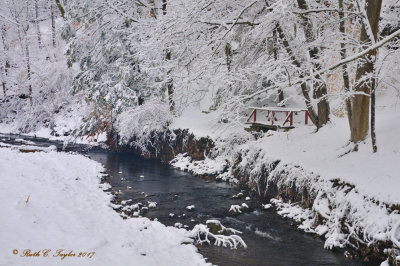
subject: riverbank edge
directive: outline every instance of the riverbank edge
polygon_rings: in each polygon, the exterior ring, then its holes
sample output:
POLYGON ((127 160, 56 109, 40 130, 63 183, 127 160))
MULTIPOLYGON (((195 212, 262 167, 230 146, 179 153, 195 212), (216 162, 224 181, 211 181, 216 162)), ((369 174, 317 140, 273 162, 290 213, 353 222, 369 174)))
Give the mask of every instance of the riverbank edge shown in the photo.
POLYGON ((146 158, 158 159, 173 166, 172 159, 176 163, 178 155, 185 154, 185 162, 189 162, 185 170, 198 177, 209 179, 218 179, 222 176, 231 176, 234 180, 238 180, 238 185, 247 190, 263 202, 278 198, 280 201, 274 201, 278 214, 295 222, 299 228, 305 232, 316 234, 326 239, 325 247, 330 249, 347 248, 346 256, 357 257, 366 263, 377 265, 386 260, 391 265, 400 265, 396 260, 399 255, 399 251, 391 240, 371 241, 365 227, 375 222, 367 214, 363 218, 367 220, 361 223, 355 214, 361 211, 359 206, 353 206, 354 197, 366 204, 374 215, 377 211, 384 216, 400 211, 400 205, 391 205, 371 199, 359 194, 356 187, 338 179, 326 181, 317 174, 308 171, 300 166, 274 159, 265 158, 261 151, 240 150, 231 156, 231 160, 226 160, 226 165, 223 169, 207 171, 197 171, 198 165, 204 163, 206 159, 214 160, 218 157, 211 152, 215 146, 215 141, 208 137, 198 138, 186 129, 176 129, 153 135, 152 144, 147 147, 145 152, 138 148, 126 145, 122 147, 109 139, 107 143, 112 149, 120 151, 131 152, 146 158), (334 221, 339 230, 347 235, 347 241, 343 242, 328 229, 334 221), (292 207, 303 209, 300 214, 294 215, 289 212, 292 207), (331 212, 342 211, 342 217, 332 217, 331 212), (260 171, 251 171, 256 167, 260 171))

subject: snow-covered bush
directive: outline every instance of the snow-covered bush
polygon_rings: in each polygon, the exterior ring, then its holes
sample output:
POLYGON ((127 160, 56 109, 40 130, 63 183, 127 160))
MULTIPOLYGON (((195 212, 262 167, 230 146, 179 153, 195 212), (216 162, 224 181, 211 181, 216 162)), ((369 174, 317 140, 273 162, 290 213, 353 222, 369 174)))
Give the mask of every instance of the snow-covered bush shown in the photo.
POLYGON ((140 149, 143 152, 147 152, 149 144, 152 147, 155 134, 163 133, 164 134, 173 117, 169 109, 168 104, 159 99, 151 99, 142 105, 128 109, 121 114, 117 122, 117 128, 121 137, 120 144, 127 144, 140 149))
MULTIPOLYGON (((12 130, 23 133, 35 132, 43 128, 48 128, 53 132, 57 124, 57 120, 62 116, 65 123, 67 117, 71 116, 71 112, 77 111, 80 115, 84 114, 84 107, 81 100, 81 95, 72 96, 70 92, 70 88, 74 71, 61 66, 65 66, 65 60, 62 58, 57 58, 52 62, 43 61, 37 62, 44 72, 35 73, 34 88, 32 95, 32 104, 27 94, 23 94, 16 88, 10 88, 7 92, 7 96, 0 100, 0 123, 8 123, 12 125, 12 130)), ((72 130, 79 126, 79 119, 76 117, 69 120, 75 120, 75 122, 69 129, 72 130)), ((32 65, 39 69, 38 65, 32 65)))

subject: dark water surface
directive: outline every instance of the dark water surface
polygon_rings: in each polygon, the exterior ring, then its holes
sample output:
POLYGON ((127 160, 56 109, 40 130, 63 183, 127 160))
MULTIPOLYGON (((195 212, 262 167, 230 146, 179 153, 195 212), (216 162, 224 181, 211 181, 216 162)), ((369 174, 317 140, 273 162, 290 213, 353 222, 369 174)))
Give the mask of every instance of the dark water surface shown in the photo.
MULTIPOLYGON (((66 149, 78 151, 103 164, 107 170, 109 176, 107 181, 112 185, 114 191, 119 191, 118 197, 123 200, 132 199, 132 203, 140 202, 147 206, 148 201, 157 202, 157 208, 151 208, 145 216, 151 218, 156 218, 162 223, 172 226, 176 223, 186 225, 191 229, 194 225, 201 223, 205 224, 208 219, 219 219, 223 225, 243 232, 242 236, 248 247, 232 250, 228 248, 204 245, 198 247, 201 253, 211 263, 221 265, 362 265, 359 261, 345 258, 342 251, 333 252, 324 249, 322 240, 311 235, 306 234, 295 229, 288 220, 283 220, 273 209, 265 210, 260 210, 256 201, 241 199, 231 199, 230 197, 240 192, 238 188, 229 184, 212 182, 200 179, 183 172, 173 169, 166 165, 154 160, 146 160, 127 153, 118 153, 105 151, 98 148, 89 150, 84 145, 73 145, 66 149), (233 216, 227 212, 232 204, 240 205, 244 202, 252 208, 251 212, 233 216), (185 209, 190 205, 195 205, 194 211, 190 212, 185 209), (175 215, 171 218, 170 213, 175 215)), ((61 150, 63 143, 23 137, 41 146, 55 145, 61 150)), ((16 144, 14 140, 21 136, 0 136, 0 141, 16 144)))
POLYGON ((227 212, 232 204, 240 205, 244 202, 250 206, 257 206, 257 203, 243 199, 231 199, 230 197, 241 191, 237 187, 224 183, 209 182, 171 168, 156 161, 139 158, 127 153, 97 152, 89 152, 89 156, 105 166, 110 177, 109 181, 116 191, 121 190, 119 197, 123 200, 133 199, 133 203, 140 202, 146 205, 148 201, 157 202, 157 207, 149 210, 146 216, 150 218, 156 218, 161 222, 167 225, 173 225, 178 222, 191 228, 198 223, 205 224, 208 219, 219 219, 224 226, 233 228, 243 232, 242 236, 248 247, 232 250, 228 248, 204 245, 198 246, 201 254, 214 264, 223 265, 362 265, 357 261, 345 258, 343 251, 335 253, 324 249, 322 240, 296 230, 289 222, 284 220, 272 209, 263 211, 256 207, 252 212, 233 216, 227 212), (195 205, 195 212, 190 212, 185 209, 190 205, 195 205), (175 214, 173 218, 169 217, 171 213, 175 214))

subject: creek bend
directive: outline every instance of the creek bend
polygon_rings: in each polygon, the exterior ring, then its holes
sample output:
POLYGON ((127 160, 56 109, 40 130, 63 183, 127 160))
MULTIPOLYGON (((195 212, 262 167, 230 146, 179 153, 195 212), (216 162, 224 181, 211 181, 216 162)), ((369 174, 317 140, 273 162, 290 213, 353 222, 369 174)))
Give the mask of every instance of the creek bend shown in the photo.
MULTIPOLYGON (((239 247, 233 250, 212 245, 197 245, 199 251, 209 262, 219 265, 363 265, 359 260, 346 258, 343 254, 343 250, 333 252, 323 248, 323 240, 313 236, 299 231, 287 220, 282 219, 273 208, 268 210, 260 210, 257 200, 234 199, 230 198, 241 191, 237 186, 200 179, 189 174, 172 168, 156 160, 144 159, 129 153, 120 153, 103 150, 98 148, 90 149, 84 145, 75 145, 69 146, 67 150, 80 152, 103 164, 108 175, 106 182, 110 183, 114 192, 118 192, 118 199, 123 200, 132 200, 132 204, 140 202, 147 205, 148 201, 157 203, 156 207, 150 209, 144 216, 152 219, 156 218, 162 223, 169 226, 179 223, 188 226, 188 230, 198 223, 205 224, 208 219, 219 219, 224 226, 236 229, 242 232, 241 236, 247 244, 247 248, 239 247), (248 204, 251 208, 251 212, 234 215, 227 213, 231 205, 239 205, 243 203, 248 204), (195 205, 194 211, 187 211, 186 206, 195 205), (175 214, 172 218, 170 214, 175 214)), ((2 142, 19 145, 15 140, 23 138, 40 146, 56 145, 59 150, 64 145, 60 142, 50 141, 43 139, 12 135, 1 135, 2 142)))

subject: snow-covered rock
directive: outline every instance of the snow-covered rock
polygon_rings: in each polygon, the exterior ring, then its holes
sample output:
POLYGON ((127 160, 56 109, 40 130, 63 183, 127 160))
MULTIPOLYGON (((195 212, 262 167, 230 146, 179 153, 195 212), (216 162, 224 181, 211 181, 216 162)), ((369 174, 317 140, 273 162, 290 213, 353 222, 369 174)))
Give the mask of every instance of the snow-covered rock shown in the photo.
POLYGON ((272 206, 272 204, 262 204, 262 208, 265 209, 270 209, 272 206))
POLYGON ((234 213, 241 213, 241 206, 239 205, 231 205, 231 208, 230 206, 229 212, 234 213))
POLYGON ((187 212, 188 211, 192 211, 191 212, 195 210, 195 205, 190 205, 186 207, 187 212))

